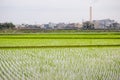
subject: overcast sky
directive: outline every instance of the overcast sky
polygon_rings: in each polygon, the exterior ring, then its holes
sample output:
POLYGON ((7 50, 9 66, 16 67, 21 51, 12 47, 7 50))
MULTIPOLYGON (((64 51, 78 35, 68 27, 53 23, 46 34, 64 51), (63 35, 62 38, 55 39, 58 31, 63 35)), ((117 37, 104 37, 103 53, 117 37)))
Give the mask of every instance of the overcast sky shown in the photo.
POLYGON ((101 19, 105 19, 108 18, 113 19, 119 22, 120 22, 120 0, 92 0, 92 2, 89 0, 0 0, 0 22, 12 22, 16 24, 26 23, 31 24, 39 24, 51 22, 57 23, 60 22, 70 23, 71 22, 82 22, 82 20, 89 20, 89 6, 92 5, 93 7, 93 19, 97 20, 101 19))

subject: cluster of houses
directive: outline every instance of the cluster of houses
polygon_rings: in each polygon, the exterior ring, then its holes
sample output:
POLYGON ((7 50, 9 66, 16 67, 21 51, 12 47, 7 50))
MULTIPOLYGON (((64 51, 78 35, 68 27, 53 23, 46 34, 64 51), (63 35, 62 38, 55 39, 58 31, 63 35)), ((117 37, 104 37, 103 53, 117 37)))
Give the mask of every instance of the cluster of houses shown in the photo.
MULTIPOLYGON (((82 23, 67 23, 69 24, 63 23, 59 23, 55 24, 57 23, 53 23, 49 22, 51 23, 45 24, 37 25, 39 24, 33 25, 26 24, 16 25, 17 30, 18 29, 74 29, 72 30, 77 29, 82 29, 82 27, 84 27, 82 23)), ((94 29, 120 29, 120 24, 113 20, 108 19, 105 19, 101 20, 94 20, 93 19, 92 24, 94 24, 94 29)))
POLYGON ((120 24, 118 23, 114 20, 106 19, 102 19, 104 20, 93 20, 94 28, 97 29, 120 29, 120 24))
POLYGON ((18 29, 78 29, 82 27, 82 24, 78 23, 71 23, 67 24, 63 23, 59 23, 55 24, 57 23, 53 23, 49 22, 51 23, 45 24, 37 25, 39 24, 33 25, 26 24, 16 25, 17 30, 18 29))

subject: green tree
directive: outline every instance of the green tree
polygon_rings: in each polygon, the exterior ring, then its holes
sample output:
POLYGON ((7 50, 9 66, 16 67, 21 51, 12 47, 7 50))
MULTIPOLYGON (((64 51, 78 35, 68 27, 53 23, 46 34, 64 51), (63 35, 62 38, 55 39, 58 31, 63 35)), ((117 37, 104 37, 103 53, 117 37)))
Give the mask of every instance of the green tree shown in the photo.
POLYGON ((88 21, 86 22, 84 22, 83 25, 82 29, 89 30, 95 29, 94 28, 94 24, 88 21))
POLYGON ((0 23, 0 29, 14 29, 15 27, 16 26, 12 23, 0 23))

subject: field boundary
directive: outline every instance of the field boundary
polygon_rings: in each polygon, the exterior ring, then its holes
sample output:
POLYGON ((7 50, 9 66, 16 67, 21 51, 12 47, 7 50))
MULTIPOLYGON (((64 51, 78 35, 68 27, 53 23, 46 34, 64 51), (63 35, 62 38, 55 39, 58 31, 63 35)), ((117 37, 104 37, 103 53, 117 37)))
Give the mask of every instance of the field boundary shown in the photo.
POLYGON ((0 46, 0 49, 5 48, 76 48, 89 47, 120 47, 120 44, 116 44, 118 45, 65 45, 51 46, 0 46))
POLYGON ((100 32, 87 32, 89 33, 84 32, 82 33, 0 33, 0 35, 49 35, 47 34, 52 35, 120 35, 120 32, 102 32, 104 33, 100 32))
POLYGON ((0 39, 120 39, 120 37, 0 37, 0 39))

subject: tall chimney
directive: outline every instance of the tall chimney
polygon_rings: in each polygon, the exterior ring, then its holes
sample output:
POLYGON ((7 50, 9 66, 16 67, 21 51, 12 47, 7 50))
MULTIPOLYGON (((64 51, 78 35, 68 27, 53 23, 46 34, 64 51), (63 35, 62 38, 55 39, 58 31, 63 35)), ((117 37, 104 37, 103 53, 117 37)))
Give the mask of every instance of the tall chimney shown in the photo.
POLYGON ((92 6, 90 6, 90 22, 92 22, 92 6))

